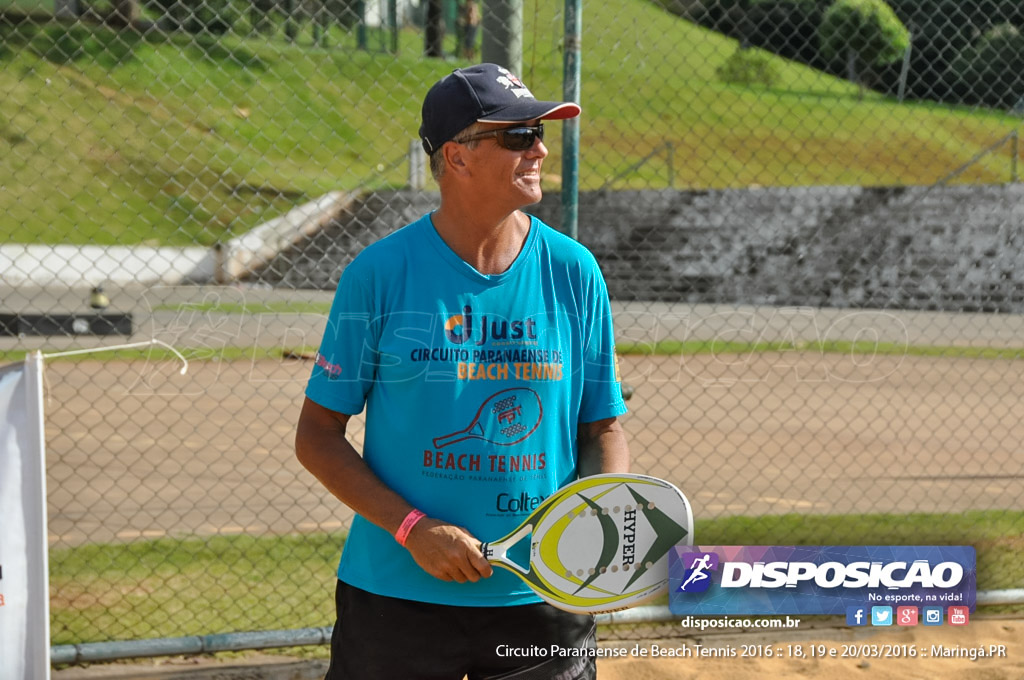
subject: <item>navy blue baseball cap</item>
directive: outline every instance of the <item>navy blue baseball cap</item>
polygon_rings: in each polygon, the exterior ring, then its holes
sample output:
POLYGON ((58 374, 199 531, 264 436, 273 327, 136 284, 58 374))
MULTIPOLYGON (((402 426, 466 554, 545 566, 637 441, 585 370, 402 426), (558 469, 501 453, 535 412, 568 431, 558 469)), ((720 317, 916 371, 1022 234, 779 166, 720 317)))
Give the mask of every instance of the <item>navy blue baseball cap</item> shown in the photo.
POLYGON ((538 101, 515 74, 496 64, 484 63, 474 66, 457 69, 433 85, 425 97, 422 108, 422 120, 419 133, 424 150, 430 155, 474 122, 505 123, 513 124, 538 119, 565 119, 578 116, 582 110, 577 104, 569 102, 538 101))

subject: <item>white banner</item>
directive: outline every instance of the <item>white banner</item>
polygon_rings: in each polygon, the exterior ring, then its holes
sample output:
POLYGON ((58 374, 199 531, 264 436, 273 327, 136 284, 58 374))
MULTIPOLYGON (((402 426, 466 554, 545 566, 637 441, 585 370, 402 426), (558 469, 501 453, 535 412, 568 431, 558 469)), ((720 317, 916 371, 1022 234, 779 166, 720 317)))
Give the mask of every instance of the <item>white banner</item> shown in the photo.
POLYGON ((21 364, 0 368, 0 680, 37 680, 50 678, 49 649, 49 610, 44 443, 43 426, 42 356, 35 351, 21 364))

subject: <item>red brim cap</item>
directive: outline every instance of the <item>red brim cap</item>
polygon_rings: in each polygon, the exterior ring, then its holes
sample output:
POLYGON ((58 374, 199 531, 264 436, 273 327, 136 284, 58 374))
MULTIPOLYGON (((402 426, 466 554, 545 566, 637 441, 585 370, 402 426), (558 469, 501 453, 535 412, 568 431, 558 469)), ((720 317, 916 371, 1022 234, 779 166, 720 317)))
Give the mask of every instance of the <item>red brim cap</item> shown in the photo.
POLYGON ((533 120, 556 120, 569 119, 580 115, 581 109, 579 105, 571 102, 548 102, 533 100, 524 100, 478 119, 477 122, 496 123, 518 123, 533 120))
POLYGON ((419 136, 424 149, 429 155, 475 121, 480 122, 511 124, 544 119, 565 119, 578 116, 582 110, 576 103, 567 102, 538 101, 520 80, 509 70, 495 64, 487 63, 455 70, 433 85, 424 98, 419 136))

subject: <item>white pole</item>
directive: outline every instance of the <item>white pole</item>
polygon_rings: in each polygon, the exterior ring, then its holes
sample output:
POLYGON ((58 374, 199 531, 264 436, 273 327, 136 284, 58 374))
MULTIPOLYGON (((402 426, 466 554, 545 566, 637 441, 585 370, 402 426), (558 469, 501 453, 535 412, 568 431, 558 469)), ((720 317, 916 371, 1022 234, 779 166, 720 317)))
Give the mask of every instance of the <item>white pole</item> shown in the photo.
POLYGON ((33 352, 21 363, 0 368, 0 571, 0 680, 49 680, 50 664, 49 600, 45 476, 45 447, 43 433, 42 361, 38 352, 33 352))
POLYGON ((30 448, 24 472, 27 492, 25 517, 29 582, 28 599, 29 603, 26 677, 50 680, 50 630, 47 511, 43 375, 44 367, 42 353, 33 350, 26 358, 26 396, 28 420, 26 424, 30 448))

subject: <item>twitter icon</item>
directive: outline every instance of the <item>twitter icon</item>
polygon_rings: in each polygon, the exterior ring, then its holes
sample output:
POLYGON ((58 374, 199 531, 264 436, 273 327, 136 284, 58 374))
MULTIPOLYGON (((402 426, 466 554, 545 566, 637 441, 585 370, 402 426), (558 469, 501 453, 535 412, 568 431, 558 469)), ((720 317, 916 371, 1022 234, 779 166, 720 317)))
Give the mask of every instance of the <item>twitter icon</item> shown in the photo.
POLYGON ((893 622, 892 619, 892 607, 888 606, 874 606, 871 610, 871 621, 873 626, 891 626, 893 622))

